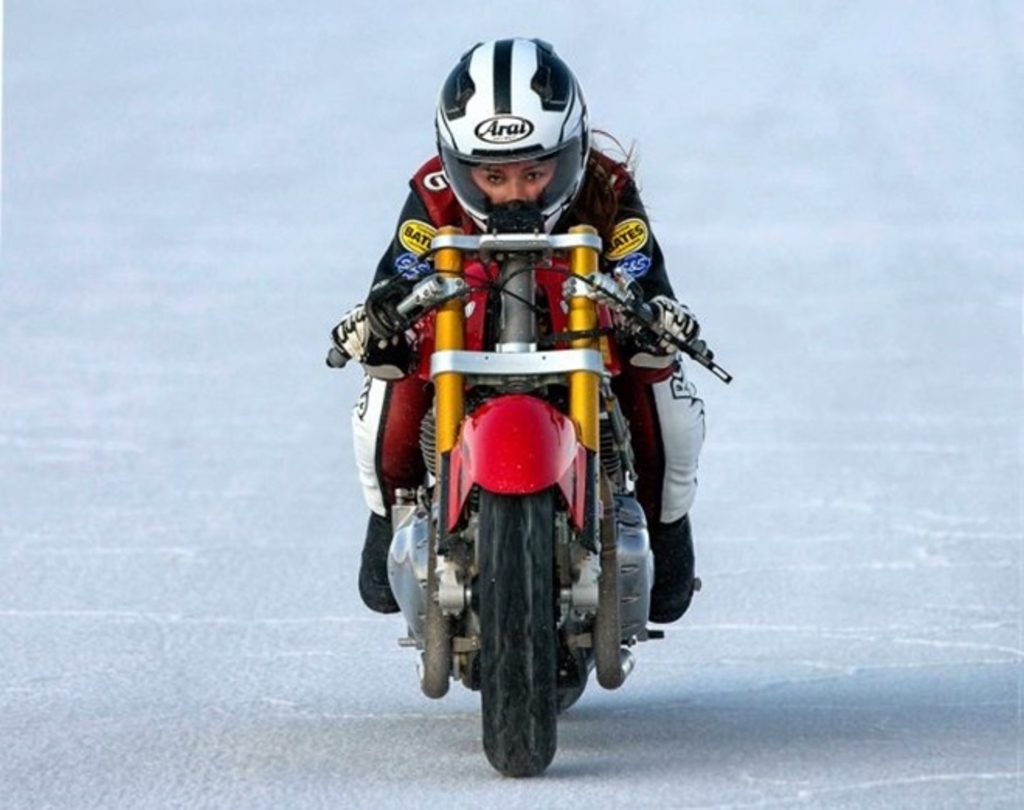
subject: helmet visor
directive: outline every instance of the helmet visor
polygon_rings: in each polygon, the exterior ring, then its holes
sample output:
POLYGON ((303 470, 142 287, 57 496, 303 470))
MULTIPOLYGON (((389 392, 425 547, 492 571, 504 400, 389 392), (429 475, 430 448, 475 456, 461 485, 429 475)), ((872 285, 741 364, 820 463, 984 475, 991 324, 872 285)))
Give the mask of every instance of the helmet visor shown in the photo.
POLYGON ((446 176, 458 200, 471 216, 484 222, 495 205, 517 199, 516 195, 495 199, 490 195, 498 193, 500 184, 489 189, 488 170, 492 169, 496 177, 506 177, 535 169, 542 175, 547 175, 546 182, 540 190, 533 188, 520 201, 535 203, 547 217, 567 206, 578 190, 584 167, 584 152, 581 138, 575 137, 563 143, 555 150, 535 153, 525 152, 464 155, 453 150, 445 144, 440 145, 441 158, 446 176))

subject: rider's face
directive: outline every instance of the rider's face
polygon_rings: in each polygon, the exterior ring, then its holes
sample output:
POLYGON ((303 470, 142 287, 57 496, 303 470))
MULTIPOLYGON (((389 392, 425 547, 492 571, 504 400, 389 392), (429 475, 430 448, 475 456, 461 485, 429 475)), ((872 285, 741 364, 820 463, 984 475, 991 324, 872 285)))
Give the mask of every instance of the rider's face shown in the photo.
POLYGON ((471 168, 471 176, 475 184, 485 193, 492 205, 500 205, 514 201, 535 203, 552 180, 555 169, 555 160, 525 160, 515 162, 477 165, 471 168))

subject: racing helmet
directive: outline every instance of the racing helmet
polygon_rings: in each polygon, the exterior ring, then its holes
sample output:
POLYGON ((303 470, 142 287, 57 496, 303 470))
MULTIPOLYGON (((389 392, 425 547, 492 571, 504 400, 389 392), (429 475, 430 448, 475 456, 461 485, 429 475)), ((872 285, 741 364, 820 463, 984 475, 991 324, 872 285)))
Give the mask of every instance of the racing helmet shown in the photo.
POLYGON ((445 175, 460 205, 477 225, 486 231, 491 204, 471 176, 471 167, 527 160, 554 160, 552 179, 537 202, 549 233, 565 210, 573 203, 582 185, 590 144, 586 102, 575 75, 546 42, 536 39, 513 38, 480 43, 465 53, 445 80, 440 91, 436 119, 438 150, 445 175))

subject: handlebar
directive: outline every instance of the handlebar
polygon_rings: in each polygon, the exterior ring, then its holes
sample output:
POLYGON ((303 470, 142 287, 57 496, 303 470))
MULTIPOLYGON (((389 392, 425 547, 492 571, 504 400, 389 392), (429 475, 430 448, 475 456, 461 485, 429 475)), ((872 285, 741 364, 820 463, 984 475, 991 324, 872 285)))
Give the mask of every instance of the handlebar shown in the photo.
MULTIPOLYGON (((584 296, 603 303, 658 340, 668 343, 705 368, 725 384, 732 383, 733 376, 715 362, 713 353, 702 339, 686 340, 666 330, 650 306, 642 297, 636 284, 622 274, 614 276, 601 273, 594 273, 588 276, 570 276, 566 281, 565 296, 584 296)), ((486 252, 526 250, 543 252, 575 245, 583 240, 597 238, 589 234, 556 236, 529 234, 498 235, 486 234, 477 236, 452 235, 435 237, 435 247, 449 247, 486 252)), ((397 313, 410 322, 450 300, 464 296, 470 291, 465 279, 432 274, 420 280, 396 306, 397 313)), ((327 355, 327 365, 333 368, 344 368, 349 358, 333 346, 327 355)))
POLYGON ((399 302, 396 308, 399 314, 412 320, 427 311, 455 298, 459 298, 468 293, 469 287, 463 278, 444 277, 435 274, 426 277, 415 285, 409 294, 399 302))
POLYGON ((587 277, 573 277, 567 281, 570 295, 584 295, 601 301, 630 320, 638 324, 660 339, 664 340, 705 368, 725 384, 732 383, 733 376, 714 361, 714 354, 703 339, 687 341, 664 329, 651 307, 638 293, 635 283, 622 276, 611 276, 604 274, 595 274, 587 277))

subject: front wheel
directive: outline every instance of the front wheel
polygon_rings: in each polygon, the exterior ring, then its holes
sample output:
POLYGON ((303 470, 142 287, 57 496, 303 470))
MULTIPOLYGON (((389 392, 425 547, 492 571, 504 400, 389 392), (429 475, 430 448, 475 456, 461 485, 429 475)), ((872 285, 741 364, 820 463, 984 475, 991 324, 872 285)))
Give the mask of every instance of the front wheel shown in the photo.
POLYGON ((484 750, 492 766, 507 776, 533 776, 545 771, 556 751, 557 692, 557 644, 554 575, 555 500, 553 490, 522 496, 507 496, 481 491, 478 547, 481 690, 484 750))

